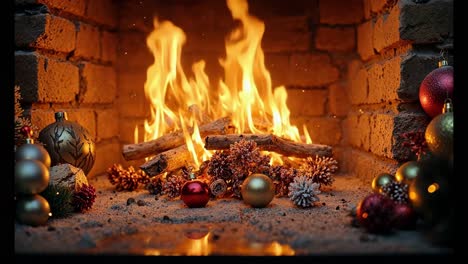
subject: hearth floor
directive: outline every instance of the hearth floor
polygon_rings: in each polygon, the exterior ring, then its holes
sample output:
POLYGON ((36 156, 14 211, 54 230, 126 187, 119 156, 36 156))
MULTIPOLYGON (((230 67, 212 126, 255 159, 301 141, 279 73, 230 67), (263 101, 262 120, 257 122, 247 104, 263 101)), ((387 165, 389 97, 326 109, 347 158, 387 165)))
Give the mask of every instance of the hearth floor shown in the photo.
POLYGON ((307 209, 300 209, 294 206, 288 198, 275 198, 267 208, 251 208, 240 200, 232 199, 222 199, 210 200, 206 207, 193 209, 187 208, 180 199, 169 200, 163 196, 155 201, 155 196, 142 189, 130 192, 116 192, 105 176, 93 178, 89 181, 97 190, 97 198, 91 210, 81 214, 75 214, 65 219, 49 219, 47 226, 33 227, 15 223, 15 253, 65 254, 158 255, 330 255, 407 254, 440 254, 451 253, 451 249, 438 247, 430 243, 421 231, 398 231, 388 235, 373 235, 351 225, 350 209, 370 191, 370 186, 355 177, 348 175, 336 175, 336 180, 331 188, 319 195, 321 200, 318 206, 307 209), (145 205, 132 204, 127 206, 127 199, 132 198, 144 201, 145 205))

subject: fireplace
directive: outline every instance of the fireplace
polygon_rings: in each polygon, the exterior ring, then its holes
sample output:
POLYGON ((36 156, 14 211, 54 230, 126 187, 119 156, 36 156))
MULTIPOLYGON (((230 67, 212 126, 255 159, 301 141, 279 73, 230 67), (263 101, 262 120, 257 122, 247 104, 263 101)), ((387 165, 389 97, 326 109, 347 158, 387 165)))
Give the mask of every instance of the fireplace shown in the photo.
MULTIPOLYGON (((339 174, 350 175, 369 186, 374 177, 383 172, 394 174, 400 164, 414 157, 409 148, 403 146, 403 133, 425 129, 430 120, 420 106, 418 95, 419 86, 426 75, 435 68, 441 57, 440 50, 444 50, 448 59, 452 63, 453 26, 452 22, 453 2, 438 0, 423 1, 395 0, 311 0, 277 1, 256 0, 248 2, 248 12, 264 23, 265 30, 261 40, 265 68, 271 78, 271 88, 284 86, 287 93, 286 104, 290 112, 290 123, 298 128, 303 139, 305 127, 313 143, 330 146, 339 165, 339 174)), ((21 88, 22 104, 34 125, 40 130, 54 121, 54 112, 65 110, 70 118, 86 127, 96 142, 96 161, 87 178, 100 178, 112 164, 139 167, 146 159, 126 160, 122 154, 123 146, 145 140, 145 121, 152 120, 151 103, 145 91, 148 69, 155 61, 147 45, 147 38, 154 29, 156 17, 159 25, 168 20, 184 32, 186 40, 180 53, 181 68, 188 78, 195 78, 191 66, 204 59, 204 70, 209 81, 209 89, 217 89, 219 81, 227 76, 220 61, 226 57, 225 41, 229 34, 239 23, 233 20, 231 11, 225 1, 205 0, 152 1, 144 0, 112 1, 70 0, 15 0, 15 83, 21 88)))

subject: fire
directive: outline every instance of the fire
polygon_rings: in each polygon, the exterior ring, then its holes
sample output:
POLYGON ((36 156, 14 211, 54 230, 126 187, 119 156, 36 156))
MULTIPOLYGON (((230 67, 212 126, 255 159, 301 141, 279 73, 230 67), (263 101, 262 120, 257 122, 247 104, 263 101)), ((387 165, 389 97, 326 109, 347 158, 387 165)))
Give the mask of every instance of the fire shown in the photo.
MULTIPOLYGON (((147 79, 144 87, 146 95, 151 104, 151 118, 144 123, 145 132, 144 137, 145 141, 153 140, 173 130, 182 130, 185 136, 187 148, 191 151, 194 164, 199 165, 201 161, 208 159, 212 153, 203 149, 204 143, 199 133, 198 126, 208 119, 213 120, 226 116, 230 116, 237 130, 236 133, 271 133, 298 142, 302 141, 298 128, 290 123, 290 112, 287 106, 287 92, 284 86, 272 88, 270 74, 265 65, 261 42, 265 29, 265 24, 257 18, 249 14, 247 0, 227 0, 227 5, 234 19, 240 21, 240 25, 227 36, 225 45, 226 57, 219 60, 225 72, 224 80, 219 80, 216 87, 212 87, 209 77, 204 71, 205 61, 201 60, 192 65, 193 77, 187 77, 182 68, 181 59, 182 48, 186 40, 186 35, 182 30, 169 21, 162 21, 154 20, 154 29, 147 38, 147 45, 154 57, 154 63, 147 69, 147 79)), ((306 143, 312 143, 306 127, 304 127, 304 137, 306 143)), ((275 160, 279 162, 278 155, 275 160)))

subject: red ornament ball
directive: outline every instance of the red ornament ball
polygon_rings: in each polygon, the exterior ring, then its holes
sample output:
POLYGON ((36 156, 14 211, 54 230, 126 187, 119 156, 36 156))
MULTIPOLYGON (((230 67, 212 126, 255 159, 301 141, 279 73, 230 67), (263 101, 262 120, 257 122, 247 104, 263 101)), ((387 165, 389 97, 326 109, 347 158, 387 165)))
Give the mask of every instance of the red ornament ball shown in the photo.
POLYGON ((396 204, 394 208, 394 227, 398 229, 410 229, 415 228, 417 219, 417 215, 411 205, 407 204, 396 204))
POLYGON ((21 127, 20 131, 24 137, 28 138, 32 137, 33 133, 33 132, 30 126, 24 126, 22 127, 21 127))
POLYGON ((429 73, 422 82, 420 86, 419 93, 419 98, 421 105, 424 110, 430 117, 434 117, 442 113, 444 102, 447 98, 453 99, 452 97, 454 85, 454 79, 453 75, 454 71, 453 67, 447 65, 436 69, 429 73))
POLYGON ((190 180, 183 185, 181 189, 181 198, 186 205, 191 208, 197 208, 204 207, 208 202, 210 197, 209 194, 209 186, 205 182, 198 180, 190 180))
POLYGON ((362 200, 359 203, 357 207, 357 217, 359 224, 365 228, 368 232, 373 233, 386 233, 390 232, 393 226, 393 219, 394 209, 395 203, 388 197, 382 194, 378 193, 374 193, 367 196, 362 200))

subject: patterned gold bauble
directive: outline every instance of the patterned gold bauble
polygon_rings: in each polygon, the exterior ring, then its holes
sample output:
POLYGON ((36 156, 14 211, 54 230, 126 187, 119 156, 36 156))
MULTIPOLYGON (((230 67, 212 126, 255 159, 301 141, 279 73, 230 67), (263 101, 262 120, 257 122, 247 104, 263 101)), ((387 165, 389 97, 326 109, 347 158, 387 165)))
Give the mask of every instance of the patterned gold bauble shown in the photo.
POLYGON ((425 132, 425 137, 429 149, 433 154, 442 158, 450 159, 453 155, 453 116, 452 107, 450 102, 446 102, 444 108, 443 113, 435 117, 428 125, 425 132))
POLYGON ((95 143, 93 138, 88 131, 88 130, 76 122, 68 121, 67 118, 66 112, 56 112, 55 115, 56 122, 53 123, 44 128, 39 134, 39 140, 44 144, 47 151, 49 152, 53 166, 58 164, 67 163, 82 169, 85 174, 87 175, 94 165, 95 159, 95 143))
POLYGON ((396 180, 396 179, 392 174, 386 173, 382 173, 378 175, 372 180, 371 186, 374 193, 380 193, 382 192, 381 188, 385 185, 391 182, 396 180))
POLYGON ((45 165, 41 162, 36 160, 22 160, 15 163, 15 189, 17 193, 22 194, 37 194, 45 190, 49 183, 50 175, 49 171, 45 165))
POLYGON ((48 168, 50 168, 51 163, 51 159, 49 154, 46 149, 42 146, 38 144, 34 144, 34 140, 30 138, 27 138, 25 143, 16 149, 15 154, 15 160, 18 161, 27 159, 32 160, 36 160, 41 162, 48 168))
POLYGON ((273 200, 275 193, 275 187, 273 181, 266 175, 256 173, 258 174, 252 174, 245 179, 241 187, 241 192, 243 201, 251 206, 256 208, 265 207, 273 200))
POLYGON ((46 224, 50 216, 50 206, 47 200, 41 196, 37 194, 25 196, 19 197, 16 203, 16 218, 20 223, 33 226, 38 226, 46 224))
POLYGON ((421 174, 421 168, 419 162, 413 161, 408 161, 400 166, 396 172, 395 177, 397 181, 402 182, 403 182, 409 185, 410 184, 421 174))

